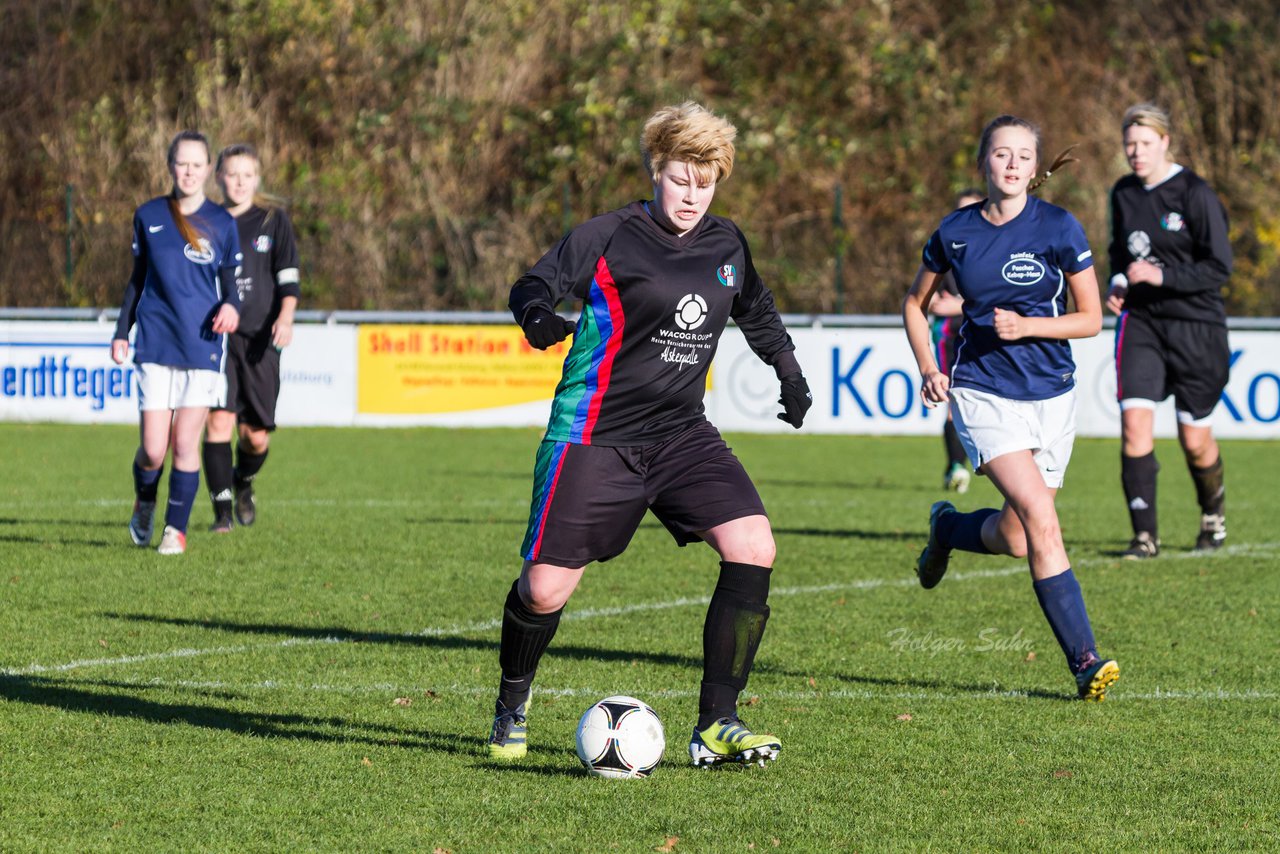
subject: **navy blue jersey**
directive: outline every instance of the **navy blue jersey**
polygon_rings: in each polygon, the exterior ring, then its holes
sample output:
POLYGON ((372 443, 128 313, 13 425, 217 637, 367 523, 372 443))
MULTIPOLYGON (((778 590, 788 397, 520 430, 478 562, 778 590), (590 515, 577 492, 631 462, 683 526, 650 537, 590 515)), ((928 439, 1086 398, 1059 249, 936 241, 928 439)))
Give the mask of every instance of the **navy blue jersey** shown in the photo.
POLYGON ((170 211, 168 197, 158 197, 141 205, 134 214, 133 233, 134 273, 127 288, 114 338, 127 339, 129 329, 136 323, 135 362, 156 364, 185 369, 222 370, 225 356, 225 335, 212 333, 212 319, 223 302, 239 307, 239 298, 232 284, 242 258, 234 219, 224 208, 207 200, 188 220, 203 236, 198 247, 192 247, 184 239, 170 211))
POLYGON ((944 218, 923 249, 923 266, 939 275, 951 271, 964 303, 956 359, 950 376, 953 387, 971 388, 1016 400, 1043 400, 1061 395, 1073 387, 1075 366, 1067 340, 1030 338, 1003 342, 994 331, 994 308, 1003 308, 1026 317, 1056 317, 1065 313, 1067 297, 1066 275, 1092 267, 1091 253, 1083 228, 1070 212, 1029 195, 1024 211, 999 227, 982 217, 982 202, 957 210, 944 218))
POLYGON ((236 282, 241 308, 241 316, 236 334, 248 337, 270 337, 272 326, 279 314, 281 299, 285 296, 299 297, 299 264, 294 232, 288 217, 283 209, 268 210, 254 205, 235 218, 244 257, 236 282))
POLYGON ((707 373, 726 323, 733 318, 755 353, 781 376, 800 371, 793 343, 780 318, 771 293, 755 270, 745 237, 731 220, 707 214, 689 233, 678 236, 659 225, 647 212, 647 203, 634 203, 577 226, 513 285, 509 305, 518 322, 533 308, 551 309, 569 294, 583 300, 582 311, 553 404, 546 438, 556 441, 607 446, 631 446, 660 441, 704 420, 703 401, 707 373))

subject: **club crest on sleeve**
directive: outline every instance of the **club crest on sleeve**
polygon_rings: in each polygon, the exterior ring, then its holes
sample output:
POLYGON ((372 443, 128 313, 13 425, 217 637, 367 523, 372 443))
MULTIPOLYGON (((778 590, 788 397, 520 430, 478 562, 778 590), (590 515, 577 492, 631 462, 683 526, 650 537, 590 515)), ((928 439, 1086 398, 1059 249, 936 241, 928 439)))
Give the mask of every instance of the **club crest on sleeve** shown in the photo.
POLYGON ((717 274, 718 281, 721 285, 732 288, 736 286, 736 269, 734 265, 730 264, 726 264, 719 267, 717 274))

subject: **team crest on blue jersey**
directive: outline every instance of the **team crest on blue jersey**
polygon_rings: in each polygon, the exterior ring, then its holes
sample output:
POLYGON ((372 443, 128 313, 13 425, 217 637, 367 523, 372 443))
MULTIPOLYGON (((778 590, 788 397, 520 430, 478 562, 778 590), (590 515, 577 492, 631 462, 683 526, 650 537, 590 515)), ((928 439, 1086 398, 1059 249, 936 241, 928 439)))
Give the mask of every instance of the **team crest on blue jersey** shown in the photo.
POLYGON ((1179 232, 1183 230, 1185 226, 1185 222, 1181 214, 1177 212, 1168 212, 1161 220, 1161 225, 1166 231, 1175 232, 1179 232))
POLYGON ((717 274, 717 278, 721 285, 732 288, 736 286, 736 268, 731 264, 726 264, 719 267, 717 274))
POLYGON ((213 263, 214 259, 214 253, 211 245, 207 239, 203 238, 198 239, 199 249, 197 249, 190 244, 185 245, 183 250, 186 257, 193 262, 206 265, 213 263))
POLYGON ((263 234, 256 237, 253 244, 256 251, 260 253, 268 253, 271 247, 271 236, 263 234))
POLYGON ((1043 279, 1046 274, 1045 265, 1032 253, 1013 253, 1002 269, 1002 277, 1012 285, 1021 286, 1031 286, 1043 279))

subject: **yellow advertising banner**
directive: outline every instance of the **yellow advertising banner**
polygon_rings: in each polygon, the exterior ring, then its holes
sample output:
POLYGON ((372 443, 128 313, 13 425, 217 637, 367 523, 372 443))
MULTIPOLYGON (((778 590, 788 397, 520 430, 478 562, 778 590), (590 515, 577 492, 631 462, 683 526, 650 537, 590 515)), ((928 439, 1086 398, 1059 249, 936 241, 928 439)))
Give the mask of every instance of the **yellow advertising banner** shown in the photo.
POLYGON ((363 414, 434 414, 486 409, 550 399, 559 380, 569 341, 541 352, 530 347, 518 326, 418 325, 360 325, 358 336, 357 412, 363 414))

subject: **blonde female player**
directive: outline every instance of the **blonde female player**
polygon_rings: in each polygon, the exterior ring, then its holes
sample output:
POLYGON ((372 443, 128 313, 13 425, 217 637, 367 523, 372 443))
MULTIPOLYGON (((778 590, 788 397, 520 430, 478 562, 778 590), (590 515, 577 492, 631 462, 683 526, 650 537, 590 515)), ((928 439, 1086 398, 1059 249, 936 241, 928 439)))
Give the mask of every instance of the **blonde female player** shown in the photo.
POLYGON ((165 555, 180 554, 186 550, 186 530, 199 483, 199 438, 210 407, 222 405, 226 388, 224 369, 227 335, 235 331, 239 321, 239 303, 235 280, 241 259, 234 219, 221 207, 207 200, 203 188, 212 168, 209 141, 196 131, 182 131, 172 140, 166 157, 173 184, 170 194, 149 200, 137 209, 133 223, 134 271, 127 285, 111 347, 113 360, 119 365, 129 356, 129 330, 136 325, 135 354, 140 413, 140 444, 132 464, 136 499, 128 530, 136 546, 148 546, 152 538, 157 489, 166 455, 172 450, 173 459, 164 529, 158 551, 165 555))
POLYGON ((991 121, 982 134, 976 161, 989 189, 985 203, 960 209, 944 218, 923 249, 923 262, 902 306, 906 332, 923 380, 921 393, 926 405, 950 404, 957 430, 976 471, 989 477, 1005 498, 1004 506, 962 514, 947 500, 932 505, 929 541, 915 567, 922 586, 932 588, 941 580, 953 549, 1028 558, 1035 594, 1076 680, 1079 698, 1100 701, 1120 673, 1116 662, 1099 656, 1082 595, 1066 552, 1054 501, 1070 458, 1075 432, 1074 364, 1067 339, 1093 337, 1101 327, 1101 305, 1090 250, 1082 227, 1069 212, 1031 196, 1040 162, 1040 133, 1032 123, 1006 114, 991 121), (939 369, 931 347, 926 309, 942 275, 951 270, 965 304, 957 355, 950 377, 939 369), (1067 311, 1067 290, 1075 301, 1075 311, 1067 311))

